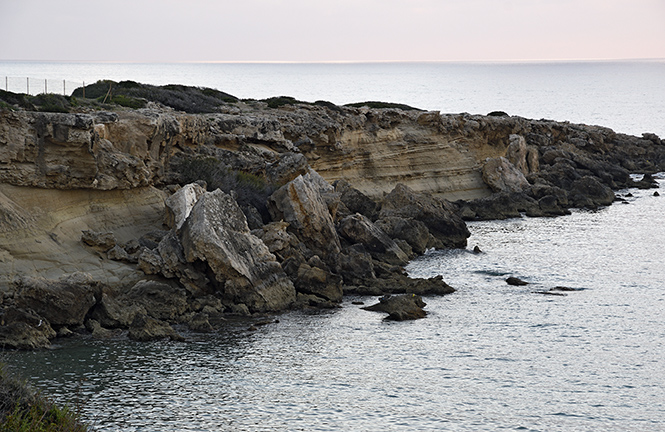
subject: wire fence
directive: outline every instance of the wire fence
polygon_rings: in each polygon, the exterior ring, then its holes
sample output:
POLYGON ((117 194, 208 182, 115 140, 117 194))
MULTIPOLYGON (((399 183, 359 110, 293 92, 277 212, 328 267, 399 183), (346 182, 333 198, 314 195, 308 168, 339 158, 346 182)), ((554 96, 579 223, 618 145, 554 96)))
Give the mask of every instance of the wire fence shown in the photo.
POLYGON ((50 79, 26 77, 17 77, 5 76, 3 82, 0 83, 0 88, 6 91, 31 95, 45 94, 50 93, 59 94, 65 96, 71 95, 76 88, 85 87, 85 82, 81 82, 57 79, 50 79))

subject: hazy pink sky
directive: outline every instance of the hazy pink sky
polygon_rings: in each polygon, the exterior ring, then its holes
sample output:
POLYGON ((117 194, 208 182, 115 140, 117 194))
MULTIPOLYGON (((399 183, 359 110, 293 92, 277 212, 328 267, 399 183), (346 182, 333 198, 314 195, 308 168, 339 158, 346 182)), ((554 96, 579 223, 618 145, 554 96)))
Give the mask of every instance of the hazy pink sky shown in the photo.
POLYGON ((0 0, 0 60, 52 60, 166 62, 187 61, 409 61, 606 59, 665 58, 665 0, 277 0, 0 0))

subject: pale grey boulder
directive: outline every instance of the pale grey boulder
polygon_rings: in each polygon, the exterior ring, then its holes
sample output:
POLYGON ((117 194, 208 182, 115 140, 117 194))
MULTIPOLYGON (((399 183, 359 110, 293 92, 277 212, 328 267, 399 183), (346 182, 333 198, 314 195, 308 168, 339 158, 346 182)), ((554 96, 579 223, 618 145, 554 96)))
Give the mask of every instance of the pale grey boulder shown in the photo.
POLYGON ((214 275, 219 289, 223 294, 224 300, 236 304, 245 303, 251 312, 277 311, 288 308, 295 300, 295 287, 266 245, 257 237, 251 234, 244 215, 235 200, 229 195, 220 190, 202 194, 181 228, 180 237, 186 262, 203 261, 207 264, 214 275))

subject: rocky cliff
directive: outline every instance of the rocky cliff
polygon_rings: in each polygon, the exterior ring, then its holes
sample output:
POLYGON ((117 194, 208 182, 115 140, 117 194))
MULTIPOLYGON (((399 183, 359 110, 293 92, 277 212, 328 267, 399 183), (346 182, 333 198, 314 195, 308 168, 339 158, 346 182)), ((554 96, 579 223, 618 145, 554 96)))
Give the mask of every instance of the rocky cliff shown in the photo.
POLYGON ((651 187, 648 179, 636 184, 629 173, 665 171, 665 145, 657 136, 646 134, 642 137, 621 136, 606 128, 504 116, 444 115, 428 112, 290 104, 274 110, 261 103, 235 102, 209 114, 188 114, 149 104, 145 109, 67 113, 50 113, 0 109, 0 284, 2 315, 0 344, 17 347, 43 346, 56 334, 65 335, 83 326, 99 336, 111 328, 134 329, 128 334, 176 337, 168 323, 187 323, 194 329, 211 329, 210 320, 223 313, 250 314, 307 306, 333 307, 344 293, 448 293, 454 291, 439 278, 426 281, 408 279, 400 266, 429 248, 464 247, 469 234, 463 220, 565 214, 569 208, 606 206, 614 200, 613 189, 631 186, 651 187), (75 319, 46 319, 39 288, 56 304, 70 292, 90 300, 75 319))

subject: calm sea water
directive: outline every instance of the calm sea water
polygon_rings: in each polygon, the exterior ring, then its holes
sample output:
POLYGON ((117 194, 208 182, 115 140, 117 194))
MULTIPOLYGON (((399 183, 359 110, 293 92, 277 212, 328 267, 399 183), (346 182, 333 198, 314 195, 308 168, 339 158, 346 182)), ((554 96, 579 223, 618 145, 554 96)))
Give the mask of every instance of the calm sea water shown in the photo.
MULTIPOLYGON (((101 431, 334 431, 517 430, 540 431, 665 431, 665 371, 662 367, 665 338, 665 262, 663 258, 665 197, 653 197, 653 191, 635 191, 627 204, 618 204, 594 212, 578 211, 567 217, 470 223, 469 250, 477 244, 485 253, 477 255, 465 250, 429 253, 408 266, 411 276, 424 277, 440 274, 459 291, 447 297, 426 297, 428 317, 415 322, 385 323, 380 314, 363 311, 351 301, 374 302, 373 298, 347 298, 341 309, 315 313, 293 312, 278 316, 279 322, 248 331, 249 323, 229 323, 212 335, 187 334, 187 343, 67 340, 51 351, 4 353, 4 360, 52 398, 81 407, 83 416, 101 431), (557 285, 580 289, 563 296, 535 294, 557 285), (511 287, 503 281, 509 274, 531 282, 527 287, 511 287)), ((157 84, 171 82, 216 87, 243 98, 288 94, 304 100, 326 99, 338 103, 375 99, 401 102, 429 109, 485 113, 497 109, 525 116, 601 124, 636 134, 649 130, 664 136, 664 62, 645 63, 304 65, 84 65, 29 64, 29 72, 44 77, 76 72, 90 82, 98 78, 129 79, 157 84)), ((21 64, 0 62, 0 73, 20 74, 21 64)))
POLYGON ((339 431, 522 430, 537 431, 665 431, 665 269, 663 260, 665 197, 654 197, 652 191, 635 191, 628 204, 618 204, 596 211, 576 211, 570 216, 551 219, 528 218, 470 224, 469 250, 430 252, 407 267, 412 276, 428 277, 440 274, 459 291, 446 297, 426 297, 428 317, 415 322, 384 323, 382 315, 362 310, 351 301, 374 302, 374 298, 347 298, 341 309, 316 313, 293 312, 278 316, 279 322, 248 332, 249 323, 230 323, 213 335, 188 334, 187 343, 71 340, 49 351, 5 353, 4 358, 47 395, 82 407, 83 416, 101 431, 339 431), (579 289, 562 297, 533 293, 559 286, 579 289), (524 287, 509 286, 503 280, 511 274, 532 283, 524 287), (476 244, 484 251, 481 255, 469 252, 476 244))
POLYGON ((646 61, 517 63, 326 63, 310 64, 186 63, 176 64, 0 62, 0 88, 26 93, 27 77, 31 79, 30 92, 43 91, 45 78, 48 91, 60 92, 66 79, 65 90, 69 93, 83 82, 91 83, 101 79, 130 80, 157 85, 182 84, 216 88, 239 97, 261 99, 273 96, 286 95, 307 101, 326 100, 339 104, 375 100, 404 103, 424 109, 452 113, 467 112, 481 115, 497 110, 529 118, 541 118, 607 126, 619 132, 639 135, 649 131, 665 137, 665 60, 646 61))

